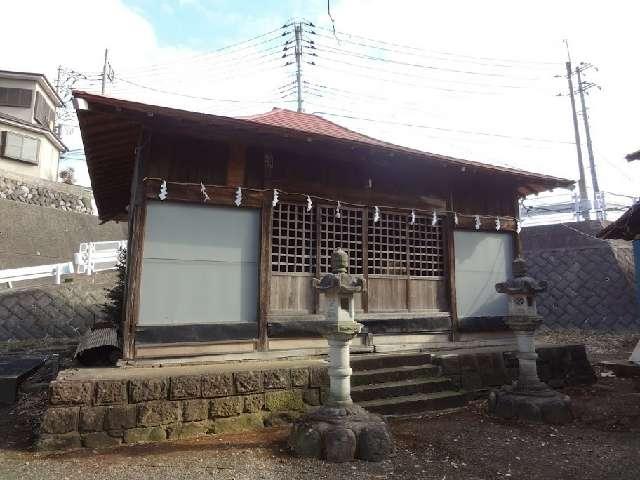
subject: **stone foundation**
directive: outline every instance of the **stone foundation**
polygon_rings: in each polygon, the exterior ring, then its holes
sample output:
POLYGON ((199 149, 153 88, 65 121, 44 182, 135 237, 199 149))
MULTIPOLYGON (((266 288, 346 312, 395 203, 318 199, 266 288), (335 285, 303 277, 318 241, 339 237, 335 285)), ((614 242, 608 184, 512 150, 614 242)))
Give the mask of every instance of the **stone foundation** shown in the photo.
MULTIPOLYGON (((448 376, 457 387, 470 392, 485 393, 490 388, 509 384, 518 377, 518 362, 515 352, 493 352, 488 353, 451 354, 435 356, 433 361, 441 367, 443 375, 448 376)), ((538 378, 553 388, 560 388, 573 385, 590 384, 596 382, 596 376, 586 354, 584 345, 559 345, 555 346, 540 346, 535 349, 538 355, 537 364, 538 378)))
POLYGON ((290 362, 284 362, 276 368, 231 371, 219 367, 178 367, 147 369, 136 368, 89 369, 69 373, 63 371, 50 386, 49 407, 42 421, 38 448, 44 450, 111 447, 126 444, 188 438, 202 435, 239 432, 289 424, 309 408, 320 404, 327 386, 326 366, 319 362, 312 366, 297 367, 290 362), (105 373, 114 373, 113 378, 105 379, 105 373))

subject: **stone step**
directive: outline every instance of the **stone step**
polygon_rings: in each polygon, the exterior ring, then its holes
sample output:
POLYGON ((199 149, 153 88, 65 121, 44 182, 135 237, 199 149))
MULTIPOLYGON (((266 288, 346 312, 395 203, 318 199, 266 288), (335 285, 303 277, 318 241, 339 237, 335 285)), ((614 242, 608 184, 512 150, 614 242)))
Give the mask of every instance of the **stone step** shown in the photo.
POLYGON ((369 385, 362 385, 352 388, 351 393, 354 402, 359 402, 424 393, 434 393, 452 389, 453 387, 449 378, 437 377, 436 378, 416 379, 406 380, 369 385))
POLYGON ((368 385, 422 378, 431 377, 436 377, 439 373, 439 367, 429 364, 417 365, 403 366, 391 368, 385 368, 370 370, 357 371, 352 374, 351 379, 351 383, 352 387, 363 385, 368 385))
POLYGON ((404 354, 361 354, 351 355, 350 362, 353 371, 371 370, 404 366, 412 366, 427 364, 431 362, 431 355, 424 353, 408 353, 404 354))
POLYGON ((419 394, 359 402, 358 405, 372 412, 384 415, 397 415, 412 414, 435 410, 459 407, 466 404, 466 396, 464 392, 452 391, 443 391, 439 392, 426 394, 419 394))

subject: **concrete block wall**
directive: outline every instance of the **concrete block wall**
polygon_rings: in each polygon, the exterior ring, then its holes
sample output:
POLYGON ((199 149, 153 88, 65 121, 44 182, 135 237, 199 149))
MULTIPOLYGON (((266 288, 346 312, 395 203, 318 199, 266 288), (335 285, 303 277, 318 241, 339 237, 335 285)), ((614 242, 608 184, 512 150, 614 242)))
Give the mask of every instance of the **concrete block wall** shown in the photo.
POLYGON ((240 432, 290 423, 309 407, 321 404, 328 380, 326 367, 304 367, 249 370, 163 377, 158 375, 142 377, 134 374, 129 378, 114 380, 56 380, 50 384, 49 405, 41 424, 41 431, 37 446, 42 450, 109 447, 127 444, 189 438, 203 435, 240 432))

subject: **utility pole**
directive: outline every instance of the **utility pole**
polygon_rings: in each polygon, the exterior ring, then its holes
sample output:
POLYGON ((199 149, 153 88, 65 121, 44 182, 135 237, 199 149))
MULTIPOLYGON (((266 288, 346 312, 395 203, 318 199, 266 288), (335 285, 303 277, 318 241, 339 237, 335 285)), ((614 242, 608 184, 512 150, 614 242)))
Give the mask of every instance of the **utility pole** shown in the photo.
POLYGON ((603 209, 599 205, 599 188, 593 151, 588 116, 584 94, 585 88, 581 76, 581 72, 585 67, 579 66, 575 68, 577 76, 578 90, 581 102, 582 112, 589 160, 590 170, 592 181, 594 200, 594 205, 598 211, 597 215, 599 219, 603 219, 600 211, 603 209))
POLYGON ((294 49, 296 64, 296 74, 297 96, 297 112, 303 112, 303 108, 302 106, 303 102, 302 95, 302 78, 301 66, 302 44, 302 24, 298 22, 294 24, 295 44, 295 51, 294 49))
POLYGON ((108 49, 105 48, 104 57, 104 61, 102 75, 102 82, 101 91, 102 95, 105 95, 108 64, 108 49))
POLYGON ((572 77, 572 69, 570 57, 569 60, 565 63, 567 74, 569 93, 571 103, 573 124, 574 128, 574 134, 578 160, 579 176, 578 185, 579 183, 580 205, 580 215, 583 220, 590 220, 589 206, 589 202, 586 190, 586 186, 579 130, 576 109, 572 77))

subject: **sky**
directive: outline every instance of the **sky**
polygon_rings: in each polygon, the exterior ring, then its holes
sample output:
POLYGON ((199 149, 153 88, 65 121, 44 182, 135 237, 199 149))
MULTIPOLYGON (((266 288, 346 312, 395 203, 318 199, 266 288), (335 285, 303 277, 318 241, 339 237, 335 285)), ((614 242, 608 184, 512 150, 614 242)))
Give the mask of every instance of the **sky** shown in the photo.
MULTIPOLYGON (((0 69, 41 71, 55 82, 59 65, 86 75, 75 87, 97 91, 104 52, 107 47, 115 79, 106 86, 108 95, 224 115, 244 115, 266 111, 276 106, 295 109, 294 70, 292 53, 281 59, 283 43, 292 38, 291 27, 281 28, 293 19, 315 24, 303 26, 304 110, 375 137, 432 152, 576 179, 578 172, 564 62, 568 57, 563 40, 568 40, 574 65, 584 61, 598 67, 584 71, 585 78, 603 89, 592 88, 587 97, 599 184, 603 191, 630 196, 639 195, 640 162, 626 162, 624 155, 640 148, 638 123, 640 63, 635 61, 640 41, 637 31, 640 3, 627 1, 498 1, 450 0, 446 2, 401 0, 331 0, 331 12, 337 32, 334 36, 325 0, 108 0, 6 1, 3 11, 15 18, 31 17, 30 30, 51 35, 45 43, 40 35, 25 35, 21 21, 3 24, 3 37, 20 39, 16 48, 2 50, 0 69)), ((65 164, 75 166, 80 183, 89 183, 83 166, 79 133, 73 119, 65 122, 64 139, 73 151, 65 164)), ((583 144, 587 184, 591 186, 586 150, 583 144)))

